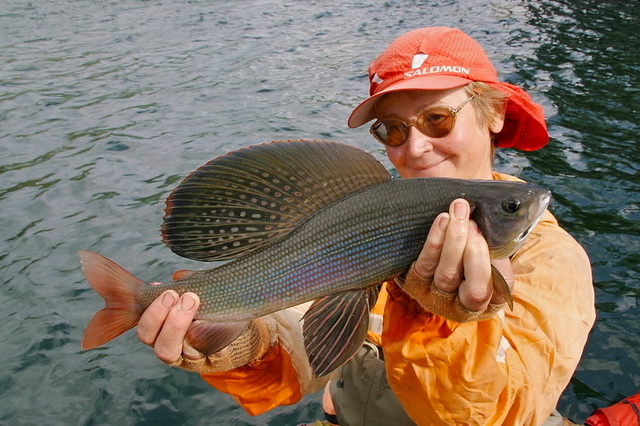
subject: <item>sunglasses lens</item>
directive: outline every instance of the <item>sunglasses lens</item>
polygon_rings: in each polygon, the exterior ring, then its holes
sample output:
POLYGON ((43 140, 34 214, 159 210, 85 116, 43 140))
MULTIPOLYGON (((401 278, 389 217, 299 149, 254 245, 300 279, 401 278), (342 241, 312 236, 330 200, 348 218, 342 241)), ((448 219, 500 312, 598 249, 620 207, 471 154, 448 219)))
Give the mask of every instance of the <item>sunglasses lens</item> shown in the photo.
MULTIPOLYGON (((449 134, 455 125, 456 111, 446 107, 435 107, 423 111, 417 117, 414 124, 421 133, 433 138, 442 138, 449 134)), ((377 140, 386 145, 395 147, 403 144, 407 139, 410 125, 401 120, 393 119, 379 120, 370 127, 370 132, 377 140)))
POLYGON ((407 139, 407 126, 404 122, 397 120, 385 120, 383 121, 376 121, 372 126, 370 130, 374 137, 384 144, 390 146, 399 146, 407 139))
POLYGON ((431 137, 438 138, 444 137, 451 132, 455 122, 455 115, 452 110, 442 107, 444 108, 434 108, 423 111, 416 119, 416 127, 423 133, 431 137))

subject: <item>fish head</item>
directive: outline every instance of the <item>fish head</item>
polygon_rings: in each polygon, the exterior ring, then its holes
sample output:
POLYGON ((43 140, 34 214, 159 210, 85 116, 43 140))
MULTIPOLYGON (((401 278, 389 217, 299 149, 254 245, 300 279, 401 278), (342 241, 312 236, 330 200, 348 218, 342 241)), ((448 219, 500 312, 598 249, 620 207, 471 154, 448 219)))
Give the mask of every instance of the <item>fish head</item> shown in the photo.
POLYGON ((469 201, 473 210, 471 217, 478 225, 489 246, 491 257, 495 259, 508 257, 512 255, 523 245, 526 238, 541 218, 551 200, 551 192, 536 185, 518 182, 496 181, 488 181, 480 184, 469 201))

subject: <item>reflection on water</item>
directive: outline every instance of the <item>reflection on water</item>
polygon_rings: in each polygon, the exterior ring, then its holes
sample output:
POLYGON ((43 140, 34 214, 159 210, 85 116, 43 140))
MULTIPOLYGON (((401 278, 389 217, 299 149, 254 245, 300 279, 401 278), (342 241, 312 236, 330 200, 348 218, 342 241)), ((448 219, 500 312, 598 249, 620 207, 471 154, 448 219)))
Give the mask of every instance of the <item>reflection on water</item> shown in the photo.
POLYGON ((146 280, 167 277, 174 269, 203 266, 174 256, 157 238, 165 196, 186 173, 209 159, 241 146, 275 139, 328 138, 349 142, 372 152, 390 166, 364 129, 347 130, 345 121, 352 107, 366 95, 366 66, 392 38, 412 28, 433 25, 459 26, 480 40, 506 80, 527 87, 546 110, 553 141, 544 150, 534 153, 499 151, 497 168, 551 188, 555 194, 553 209, 567 229, 583 243, 593 262, 599 318, 577 373, 561 399, 562 412, 582 421, 595 407, 609 404, 640 389, 638 282, 640 278, 638 113, 640 109, 638 11, 632 2, 591 0, 517 1, 390 1, 374 5, 351 1, 334 4, 264 0, 241 2, 168 1, 26 2, 10 0, 0 3, 0 207, 0 249, 2 324, 0 351, 4 367, 0 377, 0 423, 19 424, 119 423, 124 424, 163 422, 201 424, 209 419, 232 424, 294 424, 319 418, 318 394, 295 406, 279 408, 256 419, 248 416, 227 397, 215 391, 189 373, 165 368, 130 333, 107 347, 84 353, 78 346, 84 326, 100 303, 82 279, 74 251, 89 248, 107 254, 146 280))
POLYGON ((560 143, 530 157, 533 165, 542 173, 552 177, 551 185, 555 192, 556 208, 564 224, 584 245, 592 259, 598 312, 598 319, 579 369, 562 399, 562 405, 569 412, 587 412, 594 406, 610 401, 614 402, 640 390, 639 376, 640 352, 637 345, 640 334, 638 298, 640 247, 640 204, 638 176, 640 148, 638 141, 640 98, 638 94, 640 39, 637 34, 638 11, 620 2, 567 1, 563 2, 546 2, 532 9, 537 27, 545 28, 545 38, 536 49, 535 68, 549 76, 549 89, 544 93, 557 107, 558 115, 551 119, 553 135, 560 143))

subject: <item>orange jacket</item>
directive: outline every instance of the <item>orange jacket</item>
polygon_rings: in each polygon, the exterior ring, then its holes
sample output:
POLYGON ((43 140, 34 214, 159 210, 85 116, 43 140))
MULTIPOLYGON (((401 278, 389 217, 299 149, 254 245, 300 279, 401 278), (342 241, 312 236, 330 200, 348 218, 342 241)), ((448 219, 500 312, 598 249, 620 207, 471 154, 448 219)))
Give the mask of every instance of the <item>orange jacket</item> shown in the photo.
MULTIPOLYGON (((393 284, 388 284, 381 292, 373 313, 383 313, 382 337, 377 333, 370 333, 370 339, 383 346, 389 383, 409 415, 416 423, 433 425, 470 424, 539 424, 549 416, 577 366, 595 317, 594 300, 590 263, 582 247, 560 227, 551 214, 547 212, 512 260, 516 281, 513 293, 514 310, 500 313, 489 320, 460 324, 423 311, 416 312, 414 303, 393 284)), ((203 375, 204 379, 213 386, 232 395, 251 414, 259 414, 276 406, 295 403, 303 393, 300 373, 280 346, 276 346, 254 367, 244 367, 227 372, 203 375)), ((494 178, 500 180, 516 180, 512 177, 495 173, 494 178)))

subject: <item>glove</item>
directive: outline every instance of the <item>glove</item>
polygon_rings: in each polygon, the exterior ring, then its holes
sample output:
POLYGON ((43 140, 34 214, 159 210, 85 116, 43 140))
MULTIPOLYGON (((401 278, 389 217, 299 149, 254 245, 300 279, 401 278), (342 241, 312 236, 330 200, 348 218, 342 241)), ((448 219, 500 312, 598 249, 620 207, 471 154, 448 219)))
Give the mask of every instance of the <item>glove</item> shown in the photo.
POLYGON ((459 300, 458 292, 449 293, 445 293, 439 290, 433 283, 431 279, 419 275, 415 269, 414 263, 404 277, 402 276, 396 278, 395 283, 405 294, 409 296, 425 311, 442 317, 446 319, 461 323, 484 320, 492 317, 504 307, 506 303, 500 304, 489 304, 485 311, 478 312, 467 309, 459 300))
POLYGON ((241 335, 228 346, 216 354, 206 356, 192 347, 186 338, 183 343, 183 352, 181 357, 170 365, 201 374, 228 371, 243 366, 249 366, 254 365, 262 359, 269 349, 271 338, 272 321, 266 318, 259 318, 251 321, 241 335))

